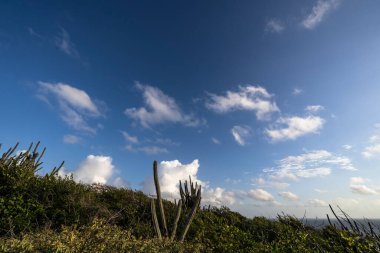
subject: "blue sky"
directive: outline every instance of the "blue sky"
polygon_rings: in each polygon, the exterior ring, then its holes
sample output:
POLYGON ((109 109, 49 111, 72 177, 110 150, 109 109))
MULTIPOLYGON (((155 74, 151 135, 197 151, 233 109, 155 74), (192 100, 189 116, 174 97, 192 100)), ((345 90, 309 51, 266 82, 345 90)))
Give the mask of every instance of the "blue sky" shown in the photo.
POLYGON ((203 204, 225 205, 248 216, 259 215, 273 217, 281 211, 298 216, 322 217, 329 212, 327 204, 339 205, 354 217, 379 217, 375 211, 380 205, 380 116, 379 112, 380 64, 379 1, 319 0, 315 1, 206 1, 111 1, 76 1, 4 2, 0 3, 0 93, 2 112, 0 128, 3 150, 19 141, 22 149, 39 140, 47 147, 42 174, 64 160, 65 166, 60 175, 73 173, 75 180, 87 183, 97 182, 137 189, 152 194, 151 165, 154 158, 160 162, 160 175, 165 195, 169 198, 177 198, 177 181, 192 176, 204 186, 203 204))

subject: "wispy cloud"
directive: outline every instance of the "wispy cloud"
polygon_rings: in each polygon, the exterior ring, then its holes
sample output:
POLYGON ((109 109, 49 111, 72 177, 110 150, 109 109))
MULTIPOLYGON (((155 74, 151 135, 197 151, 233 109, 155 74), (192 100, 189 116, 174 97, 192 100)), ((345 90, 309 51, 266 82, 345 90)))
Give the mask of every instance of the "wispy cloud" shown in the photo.
POLYGON ((374 145, 373 145, 366 147, 362 153, 363 157, 368 159, 378 156, 380 156, 380 144, 376 144, 374 145))
POLYGON ((306 107, 305 110, 309 112, 318 112, 322 110, 324 110, 324 106, 320 105, 310 105, 306 107))
POLYGON ((327 202, 323 200, 315 198, 316 199, 313 199, 309 200, 306 204, 306 206, 319 207, 324 207, 328 206, 327 202))
POLYGON ((138 144, 139 142, 138 138, 137 136, 133 136, 129 134, 125 131, 121 131, 122 134, 125 140, 130 143, 134 144, 138 144))
POLYGON ((81 138, 75 135, 67 134, 68 135, 64 135, 63 138, 63 142, 67 144, 75 144, 79 142, 80 142, 81 138))
POLYGON ((142 152, 149 155, 155 155, 160 154, 169 153, 168 149, 164 147, 154 146, 137 146, 127 145, 127 150, 131 152, 142 152))
POLYGON ((253 190, 249 190, 246 194, 247 194, 247 197, 252 198, 259 201, 269 202, 273 202, 275 199, 272 194, 262 189, 251 189, 253 190))
POLYGON ((291 192, 287 191, 288 192, 279 192, 278 194, 285 199, 291 201, 298 201, 299 199, 299 197, 295 194, 291 192))
POLYGON ((221 144, 220 140, 216 139, 218 138, 212 137, 211 140, 214 144, 220 145, 221 144))
POLYGON ((350 159, 344 156, 337 155, 332 153, 325 150, 315 150, 296 156, 289 156, 277 162, 277 166, 273 168, 269 169, 265 169, 264 172, 268 174, 269 178, 280 181, 288 179, 293 180, 297 180, 302 178, 306 178, 321 177, 330 175, 333 169, 356 170, 352 163, 350 159))
POLYGON ((37 96, 46 102, 47 100, 50 104, 56 101, 60 110, 60 116, 68 125, 74 129, 94 134, 96 133, 96 128, 88 125, 87 118, 98 118, 104 116, 99 107, 90 97, 85 91, 79 89, 67 84, 61 83, 53 83, 43 82, 39 81, 38 84, 38 92, 37 96))
POLYGON ((147 107, 135 108, 127 108, 124 113, 129 117, 138 122, 144 127, 147 128, 157 124, 168 123, 178 123, 182 124, 186 126, 195 127, 204 124, 204 121, 196 118, 194 115, 184 113, 177 104, 175 100, 171 97, 165 94, 159 89, 155 87, 147 85, 142 84, 137 82, 136 85, 137 89, 143 93, 144 102, 147 107))
POLYGON ((353 148, 352 145, 346 144, 342 146, 345 150, 351 150, 353 148))
POLYGON ((319 24, 323 21, 323 20, 330 12, 338 7, 341 1, 339 0, 318 0, 316 4, 317 5, 314 5, 310 13, 302 20, 301 24, 304 28, 309 29, 313 29, 319 24))
POLYGON ((292 95, 296 96, 302 94, 303 92, 303 90, 298 88, 294 88, 292 92, 292 95))
POLYGON ((266 23, 265 30, 266 32, 275 33, 280 33, 285 30, 285 25, 279 20, 275 19, 271 19, 266 23))
POLYGON ((352 184, 351 183, 350 188, 353 193, 364 195, 373 195, 377 194, 377 191, 374 189, 362 184, 352 184))
POLYGON ((285 117, 287 118, 282 117, 277 120, 275 127, 265 129, 265 134, 273 141, 293 140, 305 135, 314 133, 314 134, 321 130, 325 122, 325 120, 318 116, 312 116, 302 117, 295 116, 291 117, 285 117))
POLYGON ((69 33, 64 29, 62 27, 60 31, 55 37, 54 40, 55 44, 59 50, 60 50, 64 53, 74 58, 79 58, 79 53, 76 48, 75 44, 71 41, 69 33))
POLYGON ((244 146, 246 145, 246 140, 251 134, 251 129, 247 126, 235 126, 231 129, 231 133, 234 139, 239 145, 244 146))
POLYGON ((274 112, 278 112, 279 110, 276 104, 272 99, 273 95, 269 94, 265 88, 258 86, 249 85, 245 86, 239 86, 239 90, 237 92, 233 91, 227 91, 224 96, 209 93, 209 99, 206 103, 207 108, 214 111, 218 113, 226 113, 231 111, 244 110, 253 111, 256 113, 256 117, 260 120, 266 119, 274 112))

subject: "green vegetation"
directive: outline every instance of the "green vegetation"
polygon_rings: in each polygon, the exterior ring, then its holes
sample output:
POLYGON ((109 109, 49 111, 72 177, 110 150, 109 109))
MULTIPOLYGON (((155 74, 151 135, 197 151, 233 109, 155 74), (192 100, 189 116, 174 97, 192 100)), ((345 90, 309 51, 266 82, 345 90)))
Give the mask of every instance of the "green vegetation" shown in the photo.
POLYGON ((344 212, 339 220, 339 228, 331 225, 319 230, 305 225, 298 219, 285 215, 280 215, 277 220, 269 220, 263 217, 247 218, 224 207, 219 207, 199 208, 200 188, 190 181, 180 185, 181 200, 177 204, 161 199, 158 179, 155 180, 157 192, 157 201, 151 199, 141 192, 101 185, 90 185, 78 184, 70 177, 58 177, 59 166, 44 176, 36 174, 41 165, 41 155, 37 152, 38 146, 31 145, 26 153, 14 155, 17 146, 7 151, 0 159, 0 252, 213 252, 380 252, 380 240, 372 225, 367 230, 361 227, 344 212))

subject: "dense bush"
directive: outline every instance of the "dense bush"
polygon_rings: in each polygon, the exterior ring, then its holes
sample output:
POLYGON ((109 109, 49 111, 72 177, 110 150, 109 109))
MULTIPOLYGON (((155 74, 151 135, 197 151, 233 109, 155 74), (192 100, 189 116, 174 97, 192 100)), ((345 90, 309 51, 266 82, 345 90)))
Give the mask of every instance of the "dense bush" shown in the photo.
MULTIPOLYGON (((351 224, 346 213, 342 220, 348 222, 351 226, 337 228, 330 226, 321 229, 305 226, 303 222, 291 216, 283 215, 274 220, 269 220, 263 217, 247 218, 224 207, 220 208, 212 207, 200 209, 190 227, 185 243, 181 243, 156 239, 151 218, 150 199, 141 192, 101 185, 86 185, 77 183, 70 177, 58 178, 58 168, 43 176, 37 174, 41 164, 39 160, 41 156, 37 153, 37 149, 31 151, 32 145, 25 154, 13 155, 15 148, 5 153, 0 159, 0 251, 5 252, 379 252, 380 241, 377 233, 370 231, 360 231, 351 224)), ((176 207, 170 201, 163 201, 169 228, 174 220, 176 207)), ((179 227, 183 226, 184 221, 180 219, 179 227)))

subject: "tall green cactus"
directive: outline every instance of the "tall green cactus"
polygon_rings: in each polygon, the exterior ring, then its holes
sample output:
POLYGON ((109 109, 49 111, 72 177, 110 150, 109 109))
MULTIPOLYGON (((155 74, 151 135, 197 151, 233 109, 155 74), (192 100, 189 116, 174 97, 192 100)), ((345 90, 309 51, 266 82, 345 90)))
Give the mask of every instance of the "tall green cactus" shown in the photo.
POLYGON ((161 193, 159 181, 157 167, 157 161, 154 161, 153 166, 154 181, 156 190, 156 194, 159 207, 161 222, 161 223, 163 227, 164 236, 166 237, 168 236, 168 232, 167 227, 165 215, 162 200, 161 193))
POLYGON ((151 201, 151 205, 152 219, 157 236, 159 239, 166 238, 173 240, 175 239, 177 232, 178 224, 182 211, 183 206, 186 212, 187 207, 191 207, 190 213, 188 212, 182 231, 180 232, 179 241, 183 241, 199 207, 201 199, 201 187, 196 184, 195 187, 190 178, 190 193, 187 185, 187 181, 184 182, 185 187, 184 188, 185 190, 182 189, 182 185, 180 180, 180 190, 181 200, 178 201, 176 215, 170 237, 167 235, 169 234, 167 228, 160 187, 158 176, 157 167, 157 163, 158 162, 154 161, 153 166, 154 182, 155 184, 157 200, 159 208, 161 223, 164 233, 162 236, 161 232, 160 225, 158 221, 154 198, 151 201))

